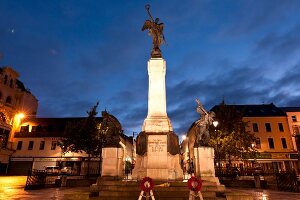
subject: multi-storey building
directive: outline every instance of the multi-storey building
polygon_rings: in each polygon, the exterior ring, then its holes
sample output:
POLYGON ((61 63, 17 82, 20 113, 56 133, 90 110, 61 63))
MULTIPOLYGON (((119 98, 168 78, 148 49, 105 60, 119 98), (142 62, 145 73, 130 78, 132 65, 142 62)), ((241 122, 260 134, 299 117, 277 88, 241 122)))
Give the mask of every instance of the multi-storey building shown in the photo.
POLYGON ((300 152, 300 107, 281 107, 281 109, 285 112, 286 112, 288 120, 289 128, 292 135, 292 139, 295 151, 300 152))
MULTIPOLYGON (((68 167, 72 169, 72 173, 77 174, 87 174, 87 166, 88 156, 85 152, 79 153, 71 152, 63 153, 61 148, 58 143, 64 135, 65 128, 67 124, 84 119, 85 118, 26 118, 26 117, 21 120, 20 126, 18 126, 14 135, 14 147, 15 151, 11 158, 8 173, 14 175, 26 175, 30 169, 45 170, 46 167, 55 166, 60 168, 64 167, 68 167)), ((113 135, 107 137, 102 147, 108 147, 112 145, 121 148, 123 153, 119 163, 121 172, 125 166, 125 161, 132 160, 133 153, 132 150, 132 138, 128 137, 121 132, 122 128, 118 120, 113 116, 104 111, 102 113, 103 116, 96 119, 102 126, 104 122, 113 135)), ((101 169, 101 160, 99 156, 97 157, 92 157, 89 163, 89 173, 100 173, 101 169)))
POLYGON ((299 171, 297 159, 295 157, 296 153, 294 148, 287 118, 286 113, 272 103, 271 104, 253 105, 236 105, 235 107, 242 112, 243 110, 243 121, 248 122, 248 130, 252 133, 254 133, 256 138, 255 145, 256 148, 259 153, 255 159, 265 170, 269 170, 282 171, 294 169, 299 171))
POLYGON ((31 93, 18 78, 19 78, 19 74, 10 67, 4 67, 0 69, 0 174, 6 173, 9 160, 9 157, 13 152, 12 146, 14 129, 18 124, 23 114, 20 113, 25 113, 28 115, 36 115, 38 105, 38 101, 35 96, 31 94, 31 93))

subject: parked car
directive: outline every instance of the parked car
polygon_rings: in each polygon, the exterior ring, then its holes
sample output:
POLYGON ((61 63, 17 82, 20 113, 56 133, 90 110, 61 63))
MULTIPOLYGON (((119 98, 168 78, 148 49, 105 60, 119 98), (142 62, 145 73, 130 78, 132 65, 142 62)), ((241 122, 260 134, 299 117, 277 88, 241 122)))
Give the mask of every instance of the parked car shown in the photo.
POLYGON ((62 173, 60 174, 64 174, 71 175, 73 172, 72 167, 63 167, 60 172, 62 173))
POLYGON ((48 166, 46 167, 45 168, 46 174, 50 174, 48 175, 52 174, 56 174, 55 175, 60 173, 60 169, 59 166, 48 166))

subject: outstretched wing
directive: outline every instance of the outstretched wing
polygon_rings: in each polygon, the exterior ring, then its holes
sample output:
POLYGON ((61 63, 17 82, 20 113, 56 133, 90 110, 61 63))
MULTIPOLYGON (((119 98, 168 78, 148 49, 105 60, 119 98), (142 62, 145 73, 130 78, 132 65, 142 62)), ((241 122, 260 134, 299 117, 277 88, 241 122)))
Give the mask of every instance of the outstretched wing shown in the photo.
POLYGON ((142 28, 142 32, 143 31, 147 29, 151 28, 151 26, 152 22, 150 20, 146 20, 142 28))
POLYGON ((165 23, 162 23, 158 24, 160 31, 163 32, 164 24, 165 23))

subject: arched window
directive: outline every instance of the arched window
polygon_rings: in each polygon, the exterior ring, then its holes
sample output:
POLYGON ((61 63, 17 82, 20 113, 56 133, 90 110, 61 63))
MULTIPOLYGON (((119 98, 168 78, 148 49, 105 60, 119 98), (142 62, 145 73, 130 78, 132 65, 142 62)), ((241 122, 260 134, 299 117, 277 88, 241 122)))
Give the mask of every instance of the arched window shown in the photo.
POLYGON ((7 81, 8 77, 9 76, 5 75, 4 80, 4 84, 7 84, 7 81))
POLYGON ((10 86, 12 89, 13 83, 13 79, 10 79, 10 86))
POLYGON ((5 124, 6 120, 4 113, 0 112, 0 121, 4 122, 5 124))
POLYGON ((6 103, 11 104, 12 103, 12 99, 9 95, 6 99, 6 103))

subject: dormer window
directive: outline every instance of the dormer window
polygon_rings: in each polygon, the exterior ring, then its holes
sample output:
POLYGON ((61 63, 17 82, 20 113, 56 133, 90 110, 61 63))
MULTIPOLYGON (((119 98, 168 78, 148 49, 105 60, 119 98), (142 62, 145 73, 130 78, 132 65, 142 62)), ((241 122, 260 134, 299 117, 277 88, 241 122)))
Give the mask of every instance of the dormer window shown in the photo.
POLYGON ((5 86, 7 83, 8 76, 6 75, 5 74, 4 81, 5 86))
POLYGON ((12 103, 12 99, 9 95, 6 99, 6 103, 11 104, 12 103))
POLYGON ((13 79, 10 80, 10 85, 9 85, 12 89, 13 85, 13 79))

